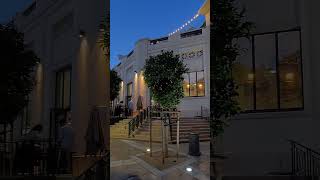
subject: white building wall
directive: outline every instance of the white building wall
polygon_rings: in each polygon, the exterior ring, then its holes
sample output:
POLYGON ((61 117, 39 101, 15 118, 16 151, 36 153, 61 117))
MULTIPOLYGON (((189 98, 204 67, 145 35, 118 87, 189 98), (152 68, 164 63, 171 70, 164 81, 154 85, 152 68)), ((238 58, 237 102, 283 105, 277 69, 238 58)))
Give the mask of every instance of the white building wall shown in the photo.
POLYGON ((136 108, 136 104, 139 96, 141 96, 143 101, 143 106, 146 107, 150 105, 150 92, 145 83, 143 77, 143 69, 145 64, 145 60, 152 56, 159 54, 162 51, 174 51, 174 53, 181 54, 184 52, 188 52, 202 50, 203 54, 201 57, 185 60, 185 63, 189 69, 190 72, 203 70, 205 75, 205 97, 184 97, 178 107, 184 117, 192 117, 201 115, 201 108, 208 113, 209 107, 209 67, 210 63, 209 28, 202 28, 202 35, 200 35, 184 38, 180 38, 180 33, 170 36, 168 40, 162 41, 156 44, 151 44, 149 39, 140 39, 135 45, 133 52, 130 56, 121 56, 120 58, 121 64, 114 68, 116 70, 123 81, 123 87, 120 91, 120 95, 119 99, 125 102, 126 92, 126 84, 133 81, 133 96, 134 111, 136 108), (131 71, 127 70, 131 67, 133 68, 131 71), (137 71, 136 75, 134 71, 137 71))
MULTIPOLYGON (((36 8, 30 15, 26 16, 19 14, 16 18, 16 23, 19 29, 25 33, 25 38, 27 43, 34 42, 35 46, 35 50, 40 58, 41 62, 37 71, 38 82, 33 93, 31 104, 33 113, 31 119, 33 125, 40 123, 44 126, 44 130, 43 137, 49 137, 50 119, 50 110, 55 107, 55 76, 57 71, 67 66, 71 66, 72 70, 71 91, 71 104, 72 126, 75 132, 75 145, 74 150, 81 154, 85 152, 85 135, 92 108, 96 106, 107 106, 109 97, 109 83, 107 83, 109 78, 109 62, 98 42, 101 37, 101 33, 99 30, 100 23, 105 19, 109 5, 107 1, 93 0, 70 0, 66 1, 62 0, 53 1, 45 0, 38 0, 36 8), (66 26, 56 34, 54 30, 57 24, 66 16, 70 16, 70 19, 65 21, 62 26, 66 26), (84 38, 79 37, 80 30, 85 32, 84 38)), ((109 128, 107 120, 105 121, 106 144, 108 144, 108 130, 109 128)))

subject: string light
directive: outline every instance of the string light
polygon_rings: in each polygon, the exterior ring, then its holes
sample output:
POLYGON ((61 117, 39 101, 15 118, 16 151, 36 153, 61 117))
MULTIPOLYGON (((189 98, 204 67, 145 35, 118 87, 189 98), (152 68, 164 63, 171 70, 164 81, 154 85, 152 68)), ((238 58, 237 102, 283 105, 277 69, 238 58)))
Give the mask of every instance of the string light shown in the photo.
POLYGON ((192 18, 185 23, 177 29, 174 31, 168 34, 170 36, 171 36, 180 31, 185 27, 187 26, 192 22, 199 17, 199 16, 198 12, 195 16, 192 17, 194 18, 192 18))

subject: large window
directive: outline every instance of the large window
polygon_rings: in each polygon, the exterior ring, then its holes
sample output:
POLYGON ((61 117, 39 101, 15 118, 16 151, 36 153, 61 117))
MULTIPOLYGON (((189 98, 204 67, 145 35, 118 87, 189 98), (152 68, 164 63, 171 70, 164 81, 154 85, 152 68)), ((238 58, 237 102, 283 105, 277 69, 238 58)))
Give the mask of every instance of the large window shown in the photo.
POLYGON ((28 99, 28 103, 23 109, 19 117, 21 121, 21 135, 26 135, 24 134, 28 133, 31 128, 31 109, 30 102, 31 104, 29 97, 28 99))
POLYGON ((187 97, 198 97, 205 96, 205 89, 204 72, 202 71, 198 72, 192 72, 184 74, 184 84, 183 82, 184 95, 187 97))
POLYGON ((69 109, 71 106, 71 68, 66 68, 62 70, 61 70, 56 73, 56 108, 63 109, 69 109))
POLYGON ((133 91, 133 83, 131 82, 127 84, 127 90, 126 88, 127 93, 126 100, 126 105, 128 106, 129 101, 132 99, 133 91))
POLYGON ((250 39, 242 38, 238 42, 245 51, 238 59, 233 68, 233 74, 238 86, 238 91, 239 95, 238 100, 242 111, 270 111, 301 109, 303 108, 302 70, 301 53, 300 30, 291 30, 289 31, 284 31, 253 35, 250 39))

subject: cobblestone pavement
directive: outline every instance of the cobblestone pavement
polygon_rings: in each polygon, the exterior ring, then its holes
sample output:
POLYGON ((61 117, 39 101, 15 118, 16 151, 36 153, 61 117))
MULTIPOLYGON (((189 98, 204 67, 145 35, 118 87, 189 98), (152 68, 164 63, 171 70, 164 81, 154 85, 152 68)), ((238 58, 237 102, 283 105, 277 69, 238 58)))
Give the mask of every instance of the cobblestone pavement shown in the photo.
MULTIPOLYGON (((201 142, 200 145, 201 156, 195 157, 187 155, 189 143, 180 144, 180 155, 185 158, 177 163, 166 167, 161 170, 158 168, 160 164, 152 164, 146 162, 142 157, 148 155, 147 149, 149 148, 149 143, 145 142, 128 140, 111 139, 111 180, 124 180, 128 179, 135 180, 172 180, 170 179, 177 180, 210 180, 209 167, 209 161, 210 157, 209 153, 210 149, 209 142, 201 142), (193 170, 191 172, 187 172, 187 168, 191 168, 193 170)), ((154 143, 152 145, 154 154, 159 154, 161 151, 161 143, 154 143)), ((170 143, 169 148, 169 152, 176 152, 176 145, 170 143)))

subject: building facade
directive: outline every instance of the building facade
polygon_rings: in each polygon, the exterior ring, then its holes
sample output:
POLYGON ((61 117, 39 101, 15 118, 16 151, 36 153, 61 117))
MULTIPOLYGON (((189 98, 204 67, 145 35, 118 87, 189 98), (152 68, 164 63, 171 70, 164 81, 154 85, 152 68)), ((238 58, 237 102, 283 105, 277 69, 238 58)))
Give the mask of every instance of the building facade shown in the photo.
POLYGON ((245 6, 247 10, 246 15, 247 20, 254 23, 255 27, 250 39, 240 38, 239 43, 244 50, 234 68, 235 78, 239 87, 239 101, 242 112, 231 121, 231 125, 226 129, 225 133, 221 138, 222 142, 219 150, 226 153, 229 157, 224 164, 225 175, 264 175, 274 172, 290 172, 293 164, 290 144, 288 139, 295 140, 316 151, 320 151, 319 116, 319 84, 319 49, 317 45, 319 41, 319 23, 317 23, 319 1, 315 0, 306 1, 300 0, 267 1, 241 0, 238 7, 245 6))
MULTIPOLYGON (((99 106, 103 106, 106 111, 109 97, 108 88, 109 61, 99 43, 98 43, 102 36, 102 29, 100 24, 106 22, 108 6, 107 1, 97 0, 83 0, 79 1, 69 0, 59 0, 55 1, 47 0, 35 0, 25 11, 16 15, 15 22, 19 31, 23 32, 25 37, 25 42, 29 48, 35 51, 40 60, 35 72, 36 80, 36 84, 33 91, 29 97, 30 102, 23 115, 15 123, 14 138, 19 138, 33 126, 39 124, 45 128, 42 134, 43 138, 53 138, 56 134, 56 130, 58 126, 53 114, 58 110, 71 112, 72 126, 75 133, 74 151, 80 154, 84 153, 86 148, 85 138, 89 120, 93 108, 99 106)), ((107 135, 108 127, 108 123, 106 118, 104 129, 107 135)), ((108 135, 105 139, 108 145, 108 135)))
MULTIPOLYGON (((141 98, 144 109, 152 103, 150 92, 143 78, 143 69, 146 61, 150 56, 154 56, 161 53, 163 51, 173 51, 174 53, 179 55, 190 71, 184 75, 184 97, 178 107, 181 112, 183 117, 208 116, 209 110, 209 86, 210 50, 209 42, 210 36, 209 26, 198 29, 191 30, 181 33, 176 33, 171 36, 162 37, 157 39, 142 39, 136 42, 134 49, 127 55, 123 56, 119 56, 120 63, 114 69, 118 74, 122 80, 119 98, 116 101, 118 104, 121 100, 127 107, 127 103, 132 99, 134 107, 134 111, 137 109, 136 106, 138 99, 141 98)), ((210 13, 210 1, 207 1, 199 11, 199 14, 205 15, 207 20, 206 25, 209 21, 210 13)))

